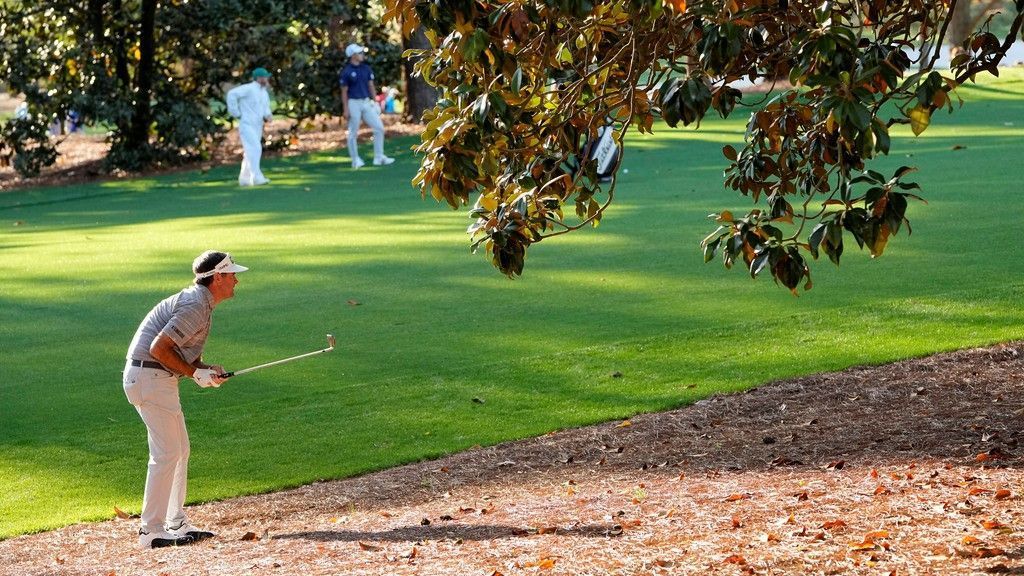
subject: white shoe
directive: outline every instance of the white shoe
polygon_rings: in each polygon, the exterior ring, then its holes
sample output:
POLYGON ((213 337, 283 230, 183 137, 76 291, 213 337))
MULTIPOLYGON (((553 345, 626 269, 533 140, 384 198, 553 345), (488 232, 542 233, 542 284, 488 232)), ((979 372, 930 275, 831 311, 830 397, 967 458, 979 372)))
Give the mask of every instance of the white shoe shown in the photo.
POLYGON ((358 169, 364 166, 366 164, 362 160, 357 158, 352 161, 352 168, 354 169, 358 169))
POLYGON ((177 527, 168 526, 168 532, 178 538, 189 538, 195 542, 215 536, 212 532, 201 529, 195 526, 186 520, 177 527))
POLYGON ((395 160, 390 157, 385 156, 381 158, 375 158, 373 162, 374 165, 379 166, 384 165, 388 165, 392 164, 395 160))
POLYGON ((139 530, 138 541, 141 548, 148 549, 185 545, 191 543, 195 540, 189 536, 180 536, 164 531, 158 531, 146 532, 139 530))
POLYGON ((254 185, 263 185, 268 184, 270 183, 270 179, 263 178, 265 179, 259 180, 254 182, 254 185))

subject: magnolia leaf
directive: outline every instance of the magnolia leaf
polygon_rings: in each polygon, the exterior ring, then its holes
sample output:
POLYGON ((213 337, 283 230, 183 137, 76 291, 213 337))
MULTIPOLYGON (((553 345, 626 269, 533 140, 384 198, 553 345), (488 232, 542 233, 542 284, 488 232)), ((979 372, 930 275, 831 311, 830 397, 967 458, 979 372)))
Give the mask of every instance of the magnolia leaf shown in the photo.
POLYGON ((919 104, 919 105, 909 111, 908 116, 911 121, 911 127, 915 136, 919 135, 927 129, 930 123, 930 110, 926 107, 919 104))

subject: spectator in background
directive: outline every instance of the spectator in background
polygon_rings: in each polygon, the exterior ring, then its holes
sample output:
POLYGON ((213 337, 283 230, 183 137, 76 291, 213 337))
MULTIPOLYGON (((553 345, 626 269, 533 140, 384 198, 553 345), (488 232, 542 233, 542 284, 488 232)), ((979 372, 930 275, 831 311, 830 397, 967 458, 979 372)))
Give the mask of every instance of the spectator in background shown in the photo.
POLYGON ((272 117, 269 101, 268 86, 272 75, 265 68, 259 67, 252 72, 253 81, 231 89, 226 97, 228 111, 231 116, 240 120, 238 127, 240 138, 243 148, 243 157, 239 177, 239 186, 263 185, 271 182, 263 174, 260 167, 264 123, 270 121, 272 117))
POLYGON ((373 129, 374 165, 389 165, 395 160, 384 155, 384 128, 380 115, 381 109, 376 100, 377 92, 374 82, 374 75, 369 65, 365 63, 365 47, 353 43, 347 46, 345 52, 350 61, 341 72, 340 79, 343 107, 343 115, 348 121, 348 147, 353 169, 361 168, 365 164, 359 155, 357 139, 359 126, 363 120, 373 129))

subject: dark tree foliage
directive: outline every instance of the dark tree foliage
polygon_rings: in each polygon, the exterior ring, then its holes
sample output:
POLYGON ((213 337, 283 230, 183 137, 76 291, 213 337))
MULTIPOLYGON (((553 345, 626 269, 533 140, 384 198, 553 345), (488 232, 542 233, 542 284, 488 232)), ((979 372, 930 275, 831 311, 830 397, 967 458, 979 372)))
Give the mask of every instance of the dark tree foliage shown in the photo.
POLYGON ((372 20, 367 2, 256 0, 86 0, 43 0, 0 4, 0 75, 10 92, 24 95, 28 104, 29 118, 11 119, 0 130, 0 161, 12 162, 22 174, 31 175, 56 160, 56 141, 47 136, 47 127, 76 113, 86 124, 108 128, 111 148, 106 160, 108 168, 136 169, 156 164, 173 163, 207 155, 211 143, 230 125, 221 103, 226 89, 249 80, 248 73, 258 65, 274 72, 275 113, 300 121, 321 114, 341 112, 336 76, 345 63, 344 45, 356 40, 372 49, 371 63, 384 84, 400 78, 400 47, 390 44, 382 24, 372 20))
POLYGON ((753 105, 742 147, 724 147, 725 187, 750 198, 756 207, 743 216, 725 211, 710 215, 719 226, 700 243, 707 262, 719 256, 728 268, 741 262, 754 278, 765 271, 795 294, 799 286, 810 288, 809 259, 823 254, 837 264, 850 241, 879 257, 894 233, 910 229, 906 214, 908 202, 917 199, 917 184, 906 181, 910 166, 885 176, 869 168, 870 159, 890 152, 890 128, 905 123, 918 135, 927 128, 936 110, 954 110, 956 88, 979 73, 994 73, 1010 45, 1021 36, 1024 0, 1015 0, 1010 28, 1000 36, 990 32, 986 21, 966 38, 948 73, 933 70, 956 0, 812 0, 535 0, 527 3, 498 0, 388 0, 388 18, 400 18, 406 35, 422 24, 431 46, 408 54, 420 58, 416 70, 439 90, 439 103, 423 117, 427 123, 419 150, 425 155, 414 183, 425 194, 456 208, 475 198, 470 231, 474 248, 483 245, 497 269, 511 277, 521 274, 527 249, 535 242, 597 223, 614 196, 616 183, 603 184, 588 150, 601 128, 611 122, 618 143, 629 128, 648 133, 657 117, 672 127, 698 125, 709 112, 727 118, 740 103, 753 105), (772 80, 786 77, 793 87, 748 102, 732 84, 739 80, 772 80))

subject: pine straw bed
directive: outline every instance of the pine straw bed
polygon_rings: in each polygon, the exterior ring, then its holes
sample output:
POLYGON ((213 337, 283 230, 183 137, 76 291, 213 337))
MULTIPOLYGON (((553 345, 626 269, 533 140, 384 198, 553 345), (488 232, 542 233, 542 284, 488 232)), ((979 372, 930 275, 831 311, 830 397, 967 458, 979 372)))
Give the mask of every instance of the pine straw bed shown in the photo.
POLYGON ((136 520, 115 520, 0 541, 1 574, 479 574, 1024 574, 1024 509, 1020 451, 1024 341, 769 384, 743 394, 714 397, 685 408, 484 448, 351 479, 318 483, 292 490, 190 507, 192 520, 219 533, 217 538, 182 548, 141 552, 135 545, 136 520))

